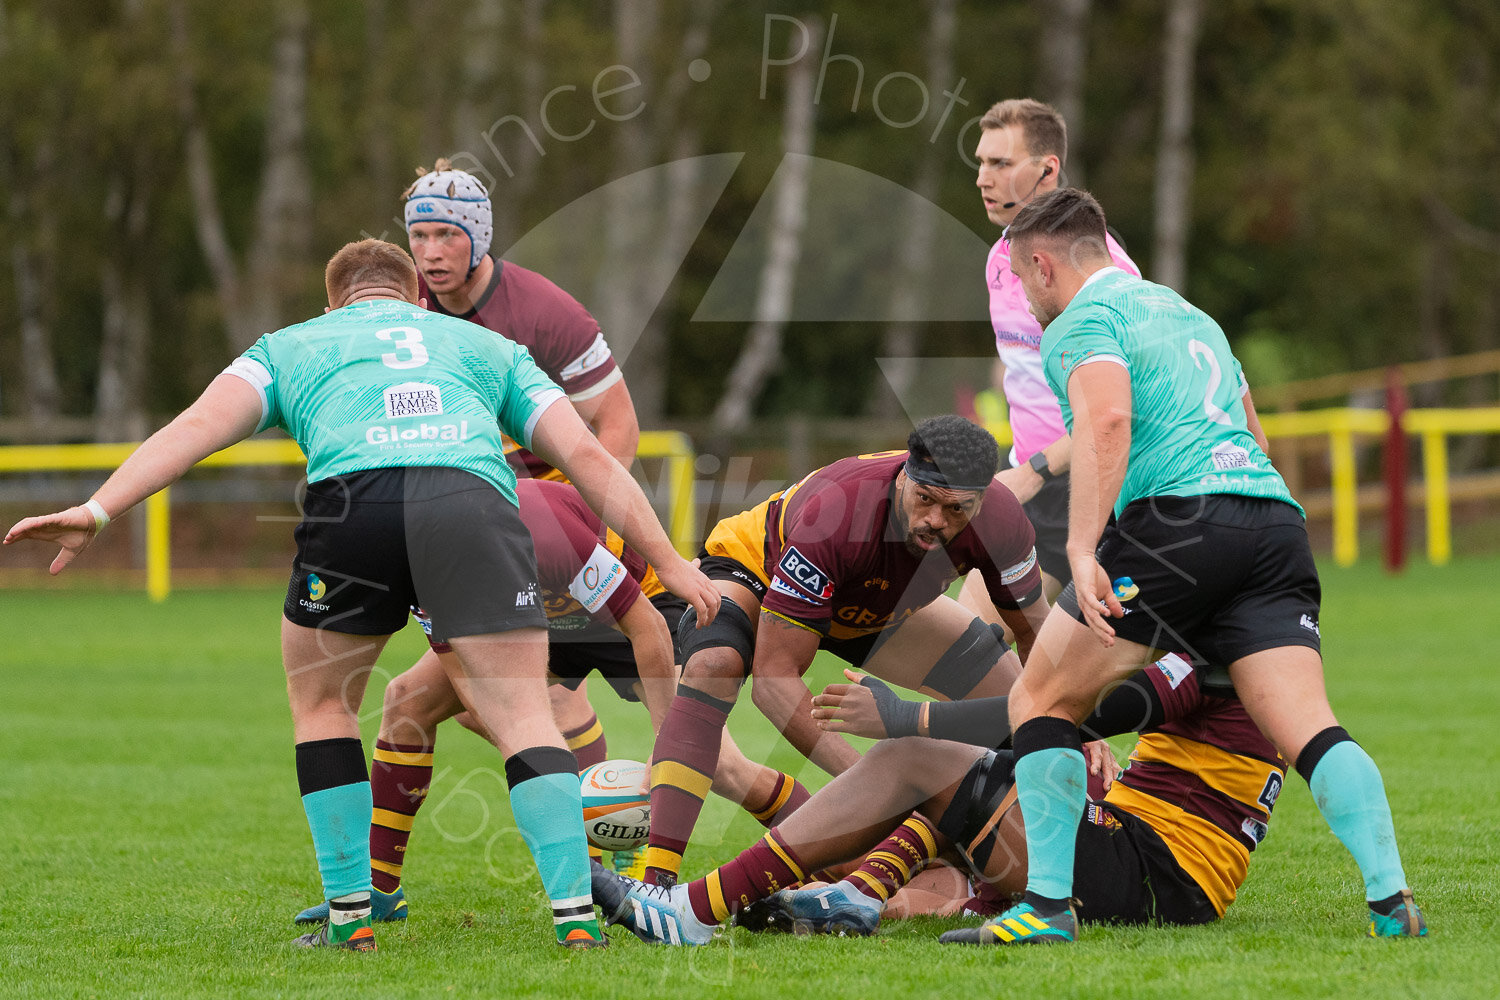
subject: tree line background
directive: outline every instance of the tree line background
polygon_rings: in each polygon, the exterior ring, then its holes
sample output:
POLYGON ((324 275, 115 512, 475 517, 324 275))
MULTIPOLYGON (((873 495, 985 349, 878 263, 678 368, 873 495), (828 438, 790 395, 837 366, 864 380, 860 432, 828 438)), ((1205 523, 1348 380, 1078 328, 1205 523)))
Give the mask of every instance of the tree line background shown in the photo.
MULTIPOLYGON (((1179 287, 1224 325, 1254 384, 1500 347, 1500 8, 1490 0, 1390 3, 1373 0, 925 0, 901 4, 807 3, 737 4, 722 0, 245 0, 219 5, 185 0, 0 0, 0 160, 8 266, 0 275, 0 440, 136 439, 178 409, 256 336, 322 310, 322 263, 342 243, 369 233, 402 242, 399 196, 417 166, 447 155, 493 181, 497 249, 550 274, 596 313, 625 367, 644 426, 687 422, 733 432, 774 416, 863 417, 899 414, 919 358, 989 358, 994 344, 983 312, 982 249, 999 234, 984 218, 960 129, 998 98, 1033 95, 1062 107, 1074 136, 1066 178, 1093 191, 1147 276, 1179 287), (829 230, 845 224, 880 230, 888 240, 829 230)), ((1475 381, 1449 394, 1494 394, 1475 381)))

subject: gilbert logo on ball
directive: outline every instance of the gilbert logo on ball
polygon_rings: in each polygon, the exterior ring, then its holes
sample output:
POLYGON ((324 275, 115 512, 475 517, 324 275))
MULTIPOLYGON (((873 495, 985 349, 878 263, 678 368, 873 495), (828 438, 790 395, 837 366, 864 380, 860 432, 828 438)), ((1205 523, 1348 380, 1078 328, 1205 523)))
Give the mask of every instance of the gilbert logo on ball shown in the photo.
POLYGON ((609 851, 624 851, 637 847, 647 840, 650 826, 649 769, 646 764, 632 760, 616 759, 602 762, 585 769, 580 776, 585 831, 589 842, 598 849, 609 851))

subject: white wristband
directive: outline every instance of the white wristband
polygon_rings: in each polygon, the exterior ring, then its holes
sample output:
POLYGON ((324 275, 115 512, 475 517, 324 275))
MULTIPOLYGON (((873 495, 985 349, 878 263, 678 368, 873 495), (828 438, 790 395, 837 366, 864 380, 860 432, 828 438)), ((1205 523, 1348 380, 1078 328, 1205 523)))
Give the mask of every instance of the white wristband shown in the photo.
POLYGON ((94 521, 94 529, 96 534, 104 529, 111 520, 108 514, 100 503, 95 499, 90 498, 83 506, 92 514, 94 521))

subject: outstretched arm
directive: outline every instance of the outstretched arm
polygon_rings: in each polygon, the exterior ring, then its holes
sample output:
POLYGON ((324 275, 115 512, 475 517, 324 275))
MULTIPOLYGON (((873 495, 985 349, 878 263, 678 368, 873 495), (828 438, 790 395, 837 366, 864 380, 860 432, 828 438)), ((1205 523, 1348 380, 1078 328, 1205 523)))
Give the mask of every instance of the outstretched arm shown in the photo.
POLYGON ((692 604, 697 611, 699 627, 709 624, 717 612, 720 595, 709 579, 676 552, 639 485, 597 440, 569 402, 561 398, 548 406, 536 423, 530 445, 532 451, 564 473, 572 481, 591 508, 654 568, 666 589, 692 604))
POLYGON ((26 518, 12 527, 3 540, 6 545, 24 538, 58 542, 62 548, 49 569, 54 576, 91 542, 103 524, 179 479, 200 460, 254 433, 262 416, 261 402, 257 391, 238 376, 220 375, 209 385, 199 399, 135 450, 91 498, 106 515, 103 522, 85 505, 43 516, 26 518))
POLYGON ((751 693, 753 702, 799 752, 830 774, 840 774, 858 760, 861 755, 842 737, 828 735, 819 728, 812 716, 813 697, 803 678, 817 651, 821 637, 817 632, 780 615, 763 610, 756 637, 751 693))

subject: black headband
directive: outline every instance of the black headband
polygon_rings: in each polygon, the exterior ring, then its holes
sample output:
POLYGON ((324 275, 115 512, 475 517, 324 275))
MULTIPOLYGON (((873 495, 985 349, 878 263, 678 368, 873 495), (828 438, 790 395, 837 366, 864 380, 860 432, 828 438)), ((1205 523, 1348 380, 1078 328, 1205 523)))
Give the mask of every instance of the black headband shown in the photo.
POLYGON ((979 492, 985 491, 988 487, 990 479, 986 478, 984 482, 978 485, 950 481, 939 468, 930 456, 920 458, 913 452, 905 462, 904 471, 909 479, 920 484, 939 488, 979 492))

